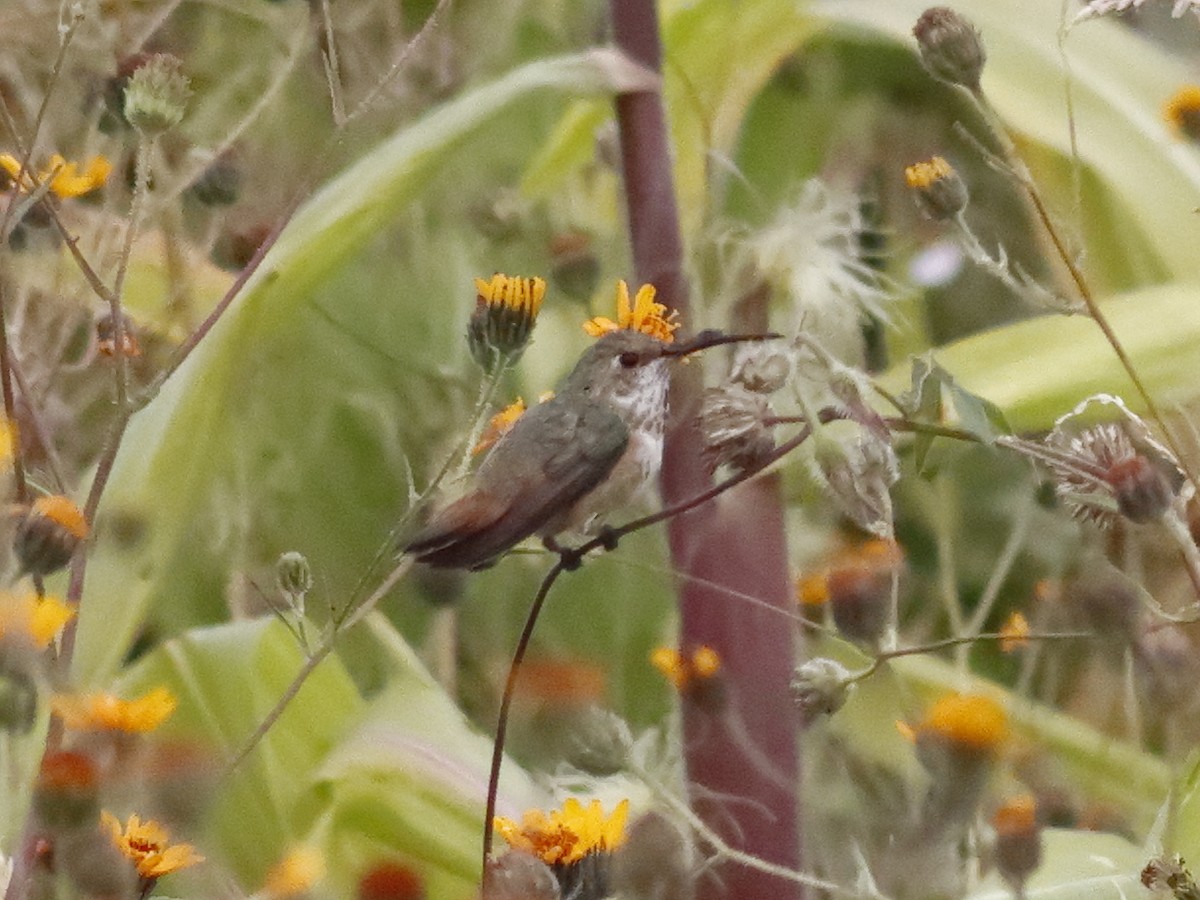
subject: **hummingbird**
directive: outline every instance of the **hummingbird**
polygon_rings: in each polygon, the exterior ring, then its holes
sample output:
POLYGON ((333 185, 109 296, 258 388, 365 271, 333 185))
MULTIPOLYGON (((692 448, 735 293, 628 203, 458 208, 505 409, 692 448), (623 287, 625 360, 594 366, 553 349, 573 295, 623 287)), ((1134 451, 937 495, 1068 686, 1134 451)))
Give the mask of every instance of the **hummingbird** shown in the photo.
POLYGON ((472 485, 462 497, 439 509, 403 549, 433 567, 482 569, 528 536, 540 535, 548 548, 562 552, 554 537, 565 531, 591 533, 606 514, 630 501, 652 481, 661 469, 670 361, 718 344, 768 338, 776 335, 737 336, 708 330, 676 345, 634 330, 616 330, 598 339, 582 356, 551 399, 526 411, 492 448, 475 473, 472 485))

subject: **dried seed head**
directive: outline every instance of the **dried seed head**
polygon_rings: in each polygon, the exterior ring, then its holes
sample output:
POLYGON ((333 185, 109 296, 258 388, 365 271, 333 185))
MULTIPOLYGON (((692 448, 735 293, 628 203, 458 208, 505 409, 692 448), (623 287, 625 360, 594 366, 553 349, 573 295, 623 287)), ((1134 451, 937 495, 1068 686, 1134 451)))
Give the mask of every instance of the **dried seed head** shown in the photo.
POLYGON ((1056 494, 1077 518, 1108 528, 1121 517, 1139 524, 1157 521, 1171 509, 1178 497, 1190 495, 1191 490, 1173 454, 1155 439, 1145 422, 1126 408, 1118 397, 1098 395, 1085 401, 1059 420, 1045 442, 1051 455, 1047 462, 1054 476, 1056 494), (1072 420, 1082 415, 1091 403, 1115 407, 1121 416, 1121 420, 1076 429, 1072 420))
POLYGON ((954 10, 946 7, 934 7, 928 9, 921 15, 913 29, 923 66, 935 77, 951 84, 963 86, 973 91, 979 91, 981 74, 986 60, 986 51, 978 31, 969 20, 954 10))
POLYGON ((796 669, 791 680, 790 689, 794 702, 800 711, 803 723, 807 725, 822 717, 834 715, 845 703, 854 686, 849 669, 832 659, 820 657, 805 661, 796 669))
POLYGON ((1171 897, 1182 898, 1200 896, 1200 889, 1182 857, 1177 854, 1171 857, 1161 856, 1150 859, 1141 873, 1141 882, 1146 889, 1168 892, 1171 897))
POLYGON ((953 219, 966 208, 969 196, 965 182, 953 167, 942 157, 936 156, 928 160, 905 167, 905 180, 921 213, 929 219, 940 221, 953 219))
POLYGON ((864 530, 881 537, 889 537, 892 531, 892 510, 890 487, 899 478, 898 461, 890 444, 864 429, 857 441, 846 446, 820 434, 816 435, 815 462, 829 492, 843 514, 864 530))
POLYGON ((127 121, 140 131, 148 135, 157 135, 179 124, 184 115, 191 92, 188 78, 183 74, 181 60, 168 54, 155 54, 133 71, 124 90, 124 115, 127 121))
POLYGON ((791 377, 794 369, 793 353, 786 347, 773 342, 739 345, 730 373, 730 380, 752 392, 764 394, 774 393, 784 386, 791 377))
POLYGON ((711 470, 715 471, 720 465, 727 465, 736 472, 755 469, 775 449, 774 426, 766 423, 773 411, 766 396, 736 385, 705 390, 698 418, 704 441, 702 453, 711 470))

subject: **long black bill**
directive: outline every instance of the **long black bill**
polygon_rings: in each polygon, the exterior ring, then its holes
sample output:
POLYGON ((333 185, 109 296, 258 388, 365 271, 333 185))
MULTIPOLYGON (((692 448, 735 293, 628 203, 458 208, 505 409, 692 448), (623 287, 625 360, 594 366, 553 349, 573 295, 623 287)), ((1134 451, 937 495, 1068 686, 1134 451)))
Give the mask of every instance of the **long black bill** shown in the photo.
POLYGON ((708 329, 700 332, 690 339, 669 346, 662 351, 664 356, 682 357, 716 346, 735 343, 779 339, 784 336, 777 333, 768 333, 737 335, 730 335, 714 329, 708 329))

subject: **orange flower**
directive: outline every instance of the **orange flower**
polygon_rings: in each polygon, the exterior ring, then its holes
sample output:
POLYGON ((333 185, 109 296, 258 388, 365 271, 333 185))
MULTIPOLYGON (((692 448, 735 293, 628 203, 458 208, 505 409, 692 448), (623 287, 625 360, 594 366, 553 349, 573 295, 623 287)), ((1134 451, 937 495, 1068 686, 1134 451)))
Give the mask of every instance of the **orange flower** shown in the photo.
POLYGON ((626 838, 625 825, 628 814, 628 800, 621 801, 610 815, 605 816, 599 800, 592 800, 586 808, 575 798, 569 798, 564 804, 562 810, 554 810, 548 815, 541 810, 530 810, 525 813, 520 824, 509 818, 497 816, 494 821, 494 828, 512 848, 533 854, 550 866, 564 866, 579 862, 589 854, 614 850, 623 844, 626 838))
POLYGON ((652 284, 642 285, 631 304, 627 282, 620 280, 617 286, 617 321, 602 317, 596 317, 583 324, 584 329, 591 337, 600 337, 616 330, 629 330, 641 332, 667 343, 674 342, 674 333, 680 326, 674 311, 668 312, 666 306, 655 301, 656 289, 652 284))
POLYGON ((76 607, 52 596, 40 598, 31 592, 17 597, 0 595, 0 636, 15 635, 24 637, 38 649, 46 649, 62 629, 76 614, 76 607))
POLYGON ((683 692, 715 677, 721 666, 720 656, 714 649, 706 645, 701 645, 695 649, 689 657, 674 648, 663 646, 657 648, 651 653, 650 661, 672 684, 678 691, 683 692))
POLYGON ((101 811, 101 821, 113 844, 121 854, 135 863, 139 875, 145 879, 155 879, 204 861, 204 857, 198 854, 192 845, 185 843, 170 845, 168 831, 155 820, 147 820, 144 824, 137 815, 131 815, 123 828, 119 820, 106 811, 101 811))
POLYGON ((1181 134, 1192 140, 1200 139, 1200 85, 1185 85, 1177 90, 1164 104, 1162 112, 1163 118, 1181 134))
POLYGON ((507 433, 526 410, 523 398, 518 397, 515 401, 504 408, 490 419, 479 441, 472 450, 473 454, 478 454, 491 447, 507 433))
POLYGON ((306 893, 324 876, 325 866, 322 854, 314 847, 301 845, 292 848, 268 871, 262 891, 263 895, 271 900, 282 900, 306 893))
POLYGON ((145 733, 155 729, 172 714, 178 704, 175 697, 166 687, 159 687, 135 700, 123 700, 111 694, 99 693, 84 695, 55 695, 51 700, 51 708, 67 728, 80 731, 119 731, 129 733, 145 733))
POLYGON ((1009 617, 1001 628, 999 634, 1001 635, 1000 644, 1001 652, 1010 653, 1029 644, 1030 625, 1027 619, 1021 611, 1015 611, 1009 617))
POLYGON ((970 694, 948 694, 936 701, 928 710, 916 729, 917 737, 927 735, 941 738, 956 746, 975 751, 994 751, 1007 739, 1009 732, 1007 716, 1003 708, 994 700, 987 696, 970 694))

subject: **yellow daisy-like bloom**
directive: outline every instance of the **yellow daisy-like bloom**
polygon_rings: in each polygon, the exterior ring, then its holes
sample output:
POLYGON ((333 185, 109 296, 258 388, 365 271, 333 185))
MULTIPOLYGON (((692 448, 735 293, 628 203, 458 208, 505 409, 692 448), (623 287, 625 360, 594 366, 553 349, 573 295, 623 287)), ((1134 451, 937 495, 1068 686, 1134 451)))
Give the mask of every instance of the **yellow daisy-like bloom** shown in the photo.
POLYGON ((1028 636, 1031 630, 1029 622, 1023 613, 1015 610, 1009 617, 999 631, 1001 637, 1000 648, 1003 653, 1011 653, 1018 649, 1028 646, 1029 642, 1028 636))
POLYGON ((29 172, 21 173, 19 160, 9 154, 0 154, 0 166, 15 182, 19 180, 23 190, 31 190, 37 185, 49 181, 50 191, 60 198, 73 198, 90 192, 103 186, 112 170, 112 164, 104 156, 96 156, 89 160, 81 173, 77 163, 67 161, 60 154, 54 154, 45 168, 34 179, 29 172))
POLYGON ((675 648, 663 646, 657 648, 651 653, 650 660, 653 666, 668 679, 677 690, 682 692, 712 678, 721 668, 720 656, 714 649, 706 645, 701 645, 694 650, 690 656, 686 656, 675 648))
POLYGON ((325 864, 323 856, 316 848, 304 844, 293 848, 268 871, 261 894, 272 900, 282 900, 303 894, 310 890, 325 875, 325 864))
POLYGON ((1192 140, 1200 140, 1200 85, 1185 85, 1177 90, 1165 103, 1162 110, 1163 119, 1184 136, 1192 140))
POLYGON ((172 714, 178 705, 176 697, 165 687, 159 687, 135 700, 124 700, 108 693, 81 695, 55 695, 51 700, 51 709, 62 721, 66 728, 79 731, 119 731, 129 733, 144 733, 154 730, 172 714))
POLYGON ((937 700, 928 710, 916 729, 918 738, 925 735, 939 737, 956 746, 975 751, 994 751, 1006 740, 1009 734, 1007 715, 1003 708, 994 700, 987 696, 968 694, 949 694, 937 700))
POLYGON ((496 274, 489 281, 474 279, 477 295, 475 309, 468 324, 467 334, 469 347, 473 356, 482 367, 488 370, 501 358, 516 359, 529 342, 545 296, 546 282, 539 277, 525 278, 496 274))
POLYGON ((143 823, 138 815, 131 815, 124 827, 117 818, 106 811, 101 811, 101 822, 117 850, 136 865, 138 873, 143 879, 156 879, 204 861, 204 857, 198 854, 193 846, 187 843, 169 844, 169 832, 158 822, 150 819, 143 823))
POLYGON ((646 284, 641 287, 631 303, 627 282, 620 280, 617 286, 617 321, 602 317, 596 317, 583 324, 584 329, 591 337, 600 337, 616 330, 629 330, 643 333, 667 343, 673 342, 675 331, 680 327, 675 310, 668 313, 667 306, 655 301, 656 291, 654 285, 646 284))
POLYGON ((39 649, 46 649, 76 613, 76 607, 50 595, 39 599, 33 592, 19 596, 0 596, 0 636, 18 635, 23 636, 39 649))
POLYGON ((934 156, 929 160, 916 163, 905 168, 905 178, 907 186, 914 189, 925 189, 942 180, 951 176, 955 170, 945 159, 939 156, 934 156))
POLYGON ((547 815, 543 810, 530 810, 525 813, 520 824, 509 818, 498 816, 494 819, 494 828, 512 848, 534 855, 550 866, 567 866, 578 862, 590 853, 603 853, 620 847, 626 839, 625 826, 628 814, 628 800, 621 801, 610 815, 605 815, 599 800, 592 800, 586 808, 576 798, 568 798, 560 810, 553 810, 547 815))
POLYGON ((473 449, 473 454, 478 454, 491 447, 512 428, 515 423, 527 409, 522 397, 518 397, 515 401, 504 408, 490 419, 479 441, 473 449))

